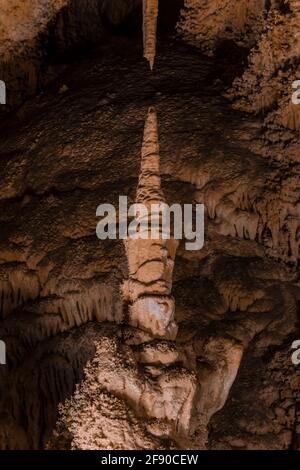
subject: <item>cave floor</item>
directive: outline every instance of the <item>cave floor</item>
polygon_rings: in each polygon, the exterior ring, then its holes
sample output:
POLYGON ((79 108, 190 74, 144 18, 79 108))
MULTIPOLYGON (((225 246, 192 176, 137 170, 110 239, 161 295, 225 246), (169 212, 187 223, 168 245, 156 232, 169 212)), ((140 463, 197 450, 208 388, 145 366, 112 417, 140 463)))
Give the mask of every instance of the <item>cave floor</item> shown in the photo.
MULTIPOLYGON (((203 404, 193 411, 190 438, 172 435, 172 444, 164 438, 162 446, 199 446, 204 433, 199 431, 199 420, 209 421, 208 448, 227 449, 283 449, 297 446, 296 426, 300 418, 298 397, 300 389, 299 373, 291 362, 290 345, 297 338, 300 293, 293 258, 293 248, 284 235, 272 233, 264 220, 270 212, 270 202, 281 196, 283 182, 278 180, 279 164, 259 154, 260 120, 233 110, 222 95, 225 88, 220 66, 172 37, 165 37, 159 44, 155 71, 151 74, 135 41, 119 37, 69 68, 49 89, 21 107, 2 127, 0 182, 0 267, 1 305, 0 337, 6 340, 9 369, 1 370, 2 397, 0 401, 0 448, 38 448, 43 447, 57 418, 57 404, 72 393, 86 362, 96 352, 91 340, 116 335, 126 343, 127 325, 117 327, 109 320, 121 320, 112 314, 111 289, 117 288, 128 273, 122 242, 113 240, 99 241, 95 236, 97 206, 102 203, 118 204, 118 195, 127 195, 133 203, 140 164, 140 151, 144 122, 148 107, 154 105, 158 111, 162 182, 167 201, 184 203, 203 202, 207 209, 204 248, 198 252, 187 252, 181 245, 176 261, 173 288, 179 332, 175 345, 180 353, 178 361, 197 376, 203 404), (227 350, 238 345, 244 350, 241 362, 228 378, 227 350), (231 390, 226 390, 226 379, 234 381, 231 390)), ((139 363, 139 373, 148 376, 148 369, 139 363)), ((129 341, 126 347, 135 349, 129 341)))

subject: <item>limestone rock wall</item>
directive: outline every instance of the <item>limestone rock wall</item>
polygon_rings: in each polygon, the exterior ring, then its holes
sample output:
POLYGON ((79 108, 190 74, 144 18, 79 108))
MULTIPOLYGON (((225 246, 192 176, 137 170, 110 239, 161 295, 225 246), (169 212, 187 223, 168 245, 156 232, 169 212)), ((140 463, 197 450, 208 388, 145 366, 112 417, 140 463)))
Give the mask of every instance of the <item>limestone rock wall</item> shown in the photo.
MULTIPOLYGON (((237 46, 246 47, 249 51, 248 64, 243 75, 234 81, 232 89, 227 93, 227 97, 234 101, 234 106, 244 111, 258 113, 264 116, 267 131, 265 135, 268 141, 272 143, 291 143, 295 135, 293 131, 299 131, 300 107, 291 103, 293 81, 299 78, 300 39, 299 28, 300 2, 296 0, 258 1, 250 1, 239 0, 235 2, 186 0, 181 19, 178 24, 178 30, 184 39, 202 50, 205 54, 214 54, 218 45, 227 40, 233 41, 237 46)), ((291 152, 295 157, 296 151, 292 146, 291 152)))
POLYGON ((205 54, 212 55, 220 44, 225 41, 235 41, 239 46, 248 47, 253 46, 256 42, 263 29, 264 23, 266 4, 266 0, 238 0, 234 1, 228 0, 185 0, 184 7, 181 14, 181 18, 178 24, 178 30, 181 34, 184 40, 195 46, 200 48, 205 54))
POLYGON ((123 292, 129 304, 129 323, 155 335, 169 339, 175 339, 177 332, 177 326, 174 321, 175 303, 171 293, 173 272, 176 252, 179 242, 173 238, 163 239, 162 213, 152 207, 153 203, 158 209, 165 201, 161 187, 160 164, 157 115, 154 107, 149 108, 145 125, 142 149, 141 168, 136 198, 137 212, 142 211, 136 216, 137 222, 140 226, 141 238, 136 239, 135 235, 127 237, 124 241, 128 263, 129 279, 125 282, 123 292), (156 238, 152 239, 151 229, 155 231, 156 238))
MULTIPOLYGON (((248 67, 243 76, 235 81, 229 95, 234 101, 234 106, 249 112, 262 113, 265 117, 265 122, 267 129, 266 138, 272 143, 285 142, 290 144, 300 127, 300 107, 292 103, 292 83, 300 77, 299 61, 300 57, 300 1, 294 1, 286 2, 286 8, 282 10, 274 7, 269 12, 262 36, 259 40, 256 48, 250 54, 248 67)), ((295 149, 291 149, 291 157, 297 159, 295 149)))
MULTIPOLYGON (((236 81, 230 94, 238 111, 231 108, 211 81, 216 65, 172 37, 161 43, 160 74, 150 75, 141 59, 141 43, 111 42, 104 60, 96 56, 71 68, 65 76, 68 91, 59 95, 52 88, 29 103, 23 115, 11 116, 8 126, 1 128, 0 207, 0 336, 7 344, 8 366, 0 369, 0 449, 14 449, 65 448, 79 449, 152 448, 300 449, 299 372, 291 362, 290 343, 299 336, 299 174, 298 114, 290 106, 286 89, 298 67, 298 2, 294 1, 204 2, 187 0, 179 28, 186 40, 211 55, 224 40, 252 50, 248 68, 242 79, 236 81), (206 205, 205 247, 199 252, 187 252, 179 245, 175 264, 167 245, 158 246, 159 264, 152 242, 139 251, 140 257, 117 240, 98 241, 95 234, 97 204, 107 200, 116 206, 119 194, 127 194, 134 202, 139 171, 140 143, 146 108, 154 99, 160 112, 163 194, 160 179, 157 135, 145 140, 144 157, 154 143, 155 153, 141 173, 139 198, 144 201, 164 194, 168 201, 184 203, 198 202, 206 205), (145 305, 139 305, 130 319, 120 294, 122 283, 127 278, 129 304, 154 292, 170 300, 165 305, 166 330, 143 316, 145 305), (240 111, 266 112, 267 142, 278 142, 278 151, 262 149, 261 121, 240 111), (166 335, 169 324, 174 327, 176 334, 166 335), (154 261, 153 271, 142 267, 154 261), (149 176, 154 185, 146 185, 149 176), (268 95, 269 88, 277 93, 268 95)), ((11 90, 18 90, 16 104, 37 91, 44 78, 40 74, 45 51, 41 44, 50 38, 61 53, 82 40, 103 38, 105 20, 117 26, 139 2, 115 0, 70 2, 3 2, 1 33, 10 52, 0 55, 1 70, 11 90)))
MULTIPOLYGON (((84 2, 80 0, 46 0, 42 2, 35 0, 14 0, 8 1, 2 0, 0 6, 0 75, 7 85, 7 103, 6 110, 10 110, 23 103, 25 99, 40 91, 48 83, 60 74, 64 69, 64 60, 52 63, 51 50, 62 55, 77 48, 102 41, 105 30, 104 21, 108 20, 114 25, 119 25, 134 8, 142 2, 138 0, 120 0, 116 1, 98 0, 88 0, 84 2)), ((1 112, 5 112, 2 107, 1 112)))
POLYGON ((242 356, 242 346, 232 341, 224 339, 210 342, 205 353, 209 355, 208 350, 215 356, 215 348, 217 343, 219 367, 212 372, 203 372, 201 380, 183 348, 167 341, 154 341, 140 334, 135 330, 124 330, 121 339, 114 335, 104 335, 95 342, 96 354, 84 370, 84 380, 77 386, 73 397, 60 406, 60 417, 53 437, 48 444, 49 448, 94 449, 138 449, 195 448, 204 448, 207 440, 206 426, 212 414, 223 406, 236 375, 242 356), (200 382, 202 392, 198 391, 200 382))

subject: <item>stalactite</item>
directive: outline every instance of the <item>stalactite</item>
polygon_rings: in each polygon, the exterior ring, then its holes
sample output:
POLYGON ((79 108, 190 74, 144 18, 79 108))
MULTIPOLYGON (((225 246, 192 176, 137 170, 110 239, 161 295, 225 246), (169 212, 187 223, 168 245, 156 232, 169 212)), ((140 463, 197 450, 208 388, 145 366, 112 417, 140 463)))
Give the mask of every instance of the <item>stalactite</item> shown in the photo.
POLYGON ((156 40, 157 28, 158 6, 158 0, 143 0, 143 24, 144 46, 144 56, 149 62, 151 70, 153 69, 154 62, 156 54, 156 40))

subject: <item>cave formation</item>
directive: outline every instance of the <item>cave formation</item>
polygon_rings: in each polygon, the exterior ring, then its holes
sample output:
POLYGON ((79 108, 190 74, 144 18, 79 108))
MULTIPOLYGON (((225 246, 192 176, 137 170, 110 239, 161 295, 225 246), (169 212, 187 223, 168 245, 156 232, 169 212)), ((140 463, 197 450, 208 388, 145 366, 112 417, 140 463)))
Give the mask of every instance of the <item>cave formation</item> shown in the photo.
POLYGON ((143 30, 144 52, 144 57, 149 61, 150 69, 153 69, 154 62, 156 54, 156 40, 157 30, 158 8, 158 0, 143 0, 143 30))
POLYGON ((0 184, 0 346, 5 345, 6 364, 0 363, 0 449, 119 449, 300 450, 300 367, 292 363, 292 344, 300 338, 299 320, 300 304, 299 263, 300 231, 300 106, 291 101, 294 80, 300 79, 300 0, 88 0, 0 0, 0 78, 6 85, 6 104, 0 104, 1 147, 0 184), (120 195, 127 195, 130 202, 196 203, 205 205, 205 244, 200 251, 186 251, 184 240, 99 240, 96 236, 96 209, 101 202, 116 205, 120 195))

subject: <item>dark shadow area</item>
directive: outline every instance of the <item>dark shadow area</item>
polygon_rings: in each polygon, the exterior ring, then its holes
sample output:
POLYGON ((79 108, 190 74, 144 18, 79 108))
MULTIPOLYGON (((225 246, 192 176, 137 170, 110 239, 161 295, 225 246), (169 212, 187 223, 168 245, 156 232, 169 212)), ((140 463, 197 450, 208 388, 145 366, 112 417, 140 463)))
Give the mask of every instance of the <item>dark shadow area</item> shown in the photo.
MULTIPOLYGON (((103 18, 103 22, 106 28, 115 34, 130 36, 138 36, 142 35, 143 12, 142 11, 142 1, 133 9, 132 9, 128 16, 118 25, 114 24, 111 20, 111 12, 104 12, 103 18)), ((159 0, 158 33, 170 33, 175 32, 175 28, 180 16, 180 12, 184 5, 184 0, 159 0)))
POLYGON ((233 81, 236 77, 240 77, 244 73, 247 63, 249 53, 249 49, 243 47, 239 47, 233 40, 224 40, 218 44, 214 57, 215 65, 213 73, 208 77, 209 81, 213 82, 217 79, 221 79, 223 84, 224 89, 231 85, 233 81))

